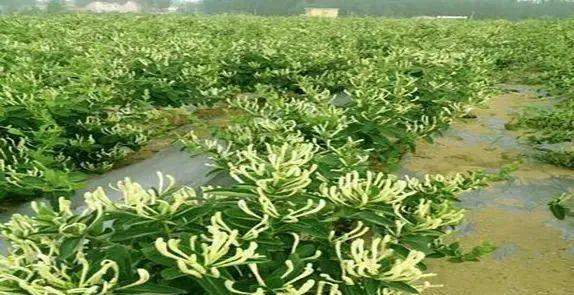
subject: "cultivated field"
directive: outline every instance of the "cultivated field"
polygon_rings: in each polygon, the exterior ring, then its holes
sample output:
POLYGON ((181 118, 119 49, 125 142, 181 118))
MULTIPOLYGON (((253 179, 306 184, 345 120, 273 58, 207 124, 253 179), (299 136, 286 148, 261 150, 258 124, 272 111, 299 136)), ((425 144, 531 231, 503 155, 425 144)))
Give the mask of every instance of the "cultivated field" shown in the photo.
MULTIPOLYGON (((560 284, 547 294, 563 294, 574 287, 569 277, 573 243, 544 226, 551 211, 558 219, 568 219, 574 174, 574 21, 493 21, 461 22, 364 18, 321 19, 232 16, 58 15, 0 17, 0 198, 6 206, 40 197, 51 199, 52 206, 33 203, 34 216, 15 215, 0 230, 10 249, 0 260, 0 294, 382 294, 481 294, 481 286, 456 289, 461 280, 493 270, 476 262, 497 249, 523 224, 530 224, 531 234, 545 237, 522 258, 529 259, 541 249, 563 253, 546 257, 533 265, 552 271, 547 262, 556 260, 553 278, 560 284), (159 184, 152 189, 126 179, 114 185, 123 195, 123 202, 113 202, 103 187, 86 195, 83 209, 72 208, 69 198, 94 176, 144 159, 173 141, 192 156, 209 155, 216 172, 231 176, 235 183, 225 187, 179 188, 168 175, 159 174, 159 184), (546 195, 540 188, 535 203, 542 201, 545 211, 523 211, 518 219, 509 218, 501 207, 481 211, 470 203, 522 202, 524 198, 471 197, 505 184, 512 185, 518 176, 532 181, 561 176, 563 190, 546 195), (486 228, 469 244, 448 233, 463 223, 470 209, 471 220, 486 228), (479 266, 475 269, 460 269, 458 262, 479 266), (530 85, 527 95, 520 87, 507 85, 530 85), (512 225, 497 232, 500 224, 512 225), (447 284, 443 293, 437 284, 447 284)), ((507 269, 518 276, 509 280, 533 282, 521 261, 512 260, 507 269)), ((501 280, 489 290, 493 294, 512 288, 501 280)), ((531 294, 551 288, 530 285, 519 294, 531 294)))

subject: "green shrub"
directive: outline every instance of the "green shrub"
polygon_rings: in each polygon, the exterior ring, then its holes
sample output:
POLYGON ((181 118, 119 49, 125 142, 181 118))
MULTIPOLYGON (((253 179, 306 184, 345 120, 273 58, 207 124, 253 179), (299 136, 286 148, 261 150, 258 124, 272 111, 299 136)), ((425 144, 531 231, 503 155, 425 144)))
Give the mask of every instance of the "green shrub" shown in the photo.
POLYGON ((0 259, 0 291, 12 294, 316 294, 405 294, 416 293, 434 286, 426 281, 432 274, 425 271, 424 258, 450 256, 454 261, 475 260, 479 256, 493 250, 488 246, 479 247, 468 253, 463 253, 457 244, 447 245, 442 242, 442 236, 463 219, 464 211, 455 207, 459 193, 484 185, 488 178, 481 174, 446 176, 436 175, 423 178, 402 178, 375 172, 348 172, 333 180, 321 176, 320 152, 312 143, 288 143, 269 147, 262 154, 251 148, 234 152, 229 156, 240 160, 228 167, 237 184, 229 188, 204 188, 198 192, 186 187, 175 187, 171 177, 160 175, 160 185, 154 189, 146 189, 128 179, 118 183, 117 187, 124 199, 117 203, 109 199, 102 188, 85 195, 86 209, 73 210, 65 199, 60 199, 58 208, 52 209, 48 205, 32 203, 36 216, 14 215, 10 221, 1 227, 2 235, 10 244, 9 253, 0 259))

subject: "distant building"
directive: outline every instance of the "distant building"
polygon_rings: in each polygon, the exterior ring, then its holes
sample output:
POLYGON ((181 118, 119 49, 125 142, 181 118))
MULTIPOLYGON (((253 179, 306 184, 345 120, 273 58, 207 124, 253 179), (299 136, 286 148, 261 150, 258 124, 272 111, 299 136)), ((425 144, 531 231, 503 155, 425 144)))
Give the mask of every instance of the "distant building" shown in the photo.
POLYGON ((76 10, 82 11, 86 11, 98 13, 108 13, 112 12, 125 13, 132 13, 141 11, 141 7, 137 2, 133 1, 128 1, 122 4, 120 3, 111 3, 98 1, 94 1, 86 5, 87 6, 80 7, 76 10))
POLYGON ((423 20, 432 19, 437 19, 456 20, 466 20, 470 18, 467 16, 414 16, 416 17, 412 17, 412 19, 425 19, 423 20))
POLYGON ((170 13, 174 13, 179 11, 180 7, 180 6, 173 4, 165 10, 167 11, 165 12, 170 13))
POLYGON ((339 9, 337 8, 306 8, 306 16, 315 17, 330 17, 334 18, 338 17, 339 9))
POLYGON ((438 16, 435 18, 440 19, 458 20, 466 20, 470 17, 466 16, 438 16))

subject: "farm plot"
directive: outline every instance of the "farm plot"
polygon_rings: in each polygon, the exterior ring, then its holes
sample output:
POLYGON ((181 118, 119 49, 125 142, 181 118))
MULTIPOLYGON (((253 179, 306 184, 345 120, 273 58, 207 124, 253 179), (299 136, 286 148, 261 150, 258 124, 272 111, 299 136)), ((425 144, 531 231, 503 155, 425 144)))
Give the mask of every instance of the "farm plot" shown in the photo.
POLYGON ((471 50, 444 48, 426 49, 408 32, 417 28, 405 23, 392 31, 374 21, 342 22, 336 27, 327 22, 286 19, 275 20, 252 18, 121 17, 67 16, 58 18, 24 17, 2 19, 0 73, 2 92, 0 115, 1 128, 2 174, 0 198, 16 199, 44 194, 56 197, 67 194, 77 188, 82 175, 75 172, 100 173, 110 169, 157 134, 174 127, 174 109, 186 105, 210 105, 233 98, 242 93, 266 93, 266 87, 280 95, 291 93, 309 97, 322 92, 335 94, 345 90, 372 97, 380 96, 395 102, 390 108, 367 115, 371 123, 355 128, 366 134, 375 129, 377 117, 396 116, 400 121, 391 123, 400 127, 381 130, 377 138, 368 139, 372 145, 380 145, 382 162, 394 162, 412 141, 412 133, 404 136, 399 130, 410 124, 420 129, 415 132, 423 133, 441 129, 470 103, 479 103, 484 99, 490 84, 486 73, 491 61, 471 50), (402 41, 381 46, 379 35, 389 40, 403 35, 408 37, 402 41), (404 102, 399 113, 392 109, 404 102), (356 31, 356 25, 370 28, 356 31))
MULTIPOLYGON (((80 173, 102 172, 112 168, 152 138, 174 128, 174 112, 189 118, 205 110, 224 109, 231 115, 221 125, 194 123, 195 129, 208 128, 210 139, 190 133, 178 139, 192 154, 210 154, 217 170, 229 174, 237 183, 226 187, 189 188, 176 186, 172 177, 160 174, 158 188, 148 189, 127 179, 116 184, 124 199, 114 203, 102 188, 85 195, 86 210, 73 211, 69 200, 60 197, 52 206, 33 204, 35 216, 16 215, 2 227, 2 234, 12 247, 1 262, 0 291, 16 294, 221 294, 413 294, 435 287, 426 266, 430 258, 442 258, 457 262, 475 261, 495 248, 487 242, 465 251, 458 243, 445 240, 445 235, 462 222, 466 211, 456 206, 462 193, 508 178, 511 167, 492 167, 491 171, 456 171, 447 175, 421 173, 421 178, 393 175, 403 155, 414 150, 421 139, 432 140, 458 118, 469 116, 470 108, 485 103, 495 92, 494 81, 513 78, 509 73, 519 69, 562 89, 560 65, 546 59, 521 63, 541 48, 521 43, 526 33, 544 38, 536 25, 568 36, 572 23, 478 23, 458 24, 409 21, 384 21, 373 19, 312 20, 291 18, 147 16, 67 16, 55 18, 33 17, 5 18, 0 29, 0 62, 2 142, 2 197, 11 199, 47 195, 55 199, 77 189, 80 173)), ((571 40, 565 37, 559 46, 546 49, 552 58, 571 40)))

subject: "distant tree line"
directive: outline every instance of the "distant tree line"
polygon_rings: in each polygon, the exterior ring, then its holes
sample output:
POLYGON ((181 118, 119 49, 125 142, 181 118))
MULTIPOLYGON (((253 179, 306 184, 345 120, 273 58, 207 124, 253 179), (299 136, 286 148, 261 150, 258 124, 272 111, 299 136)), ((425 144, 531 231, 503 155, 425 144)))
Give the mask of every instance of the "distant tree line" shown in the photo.
MULTIPOLYGON (((574 17, 574 0, 202 0, 198 2, 186 2, 175 0, 133 0, 140 4, 144 11, 155 11, 164 9, 175 3, 179 5, 181 12, 205 13, 209 14, 228 13, 240 13, 270 16, 276 15, 280 16, 299 15, 305 13, 305 8, 314 7, 332 7, 339 8, 341 15, 403 17, 452 15, 460 15, 480 19, 504 18, 511 19, 538 18, 544 17, 553 18, 563 18, 574 17)), ((19 11, 35 7, 38 1, 34 0, 0 0, 0 11, 19 11)), ((47 12, 60 12, 66 10, 70 2, 63 0, 47 0, 47 12)), ((130 0, 73 0, 74 5, 84 6, 94 1, 124 3, 130 0)))
MULTIPOLYGON (((169 7, 174 1, 170 0, 132 0, 130 1, 134 1, 138 3, 145 9, 145 8, 156 9, 161 9, 169 7)), ((119 3, 123 4, 129 1, 131 0, 74 0, 75 5, 84 6, 94 1, 113 3, 119 3)))
MULTIPOLYGON (((63 0, 49 0, 45 1, 31 0, 0 0, 0 11, 5 11, 9 12, 13 11, 32 10, 36 9, 37 5, 41 3, 45 5, 47 12, 65 12, 71 5, 84 6, 96 1, 101 2, 123 4, 131 0, 76 0, 71 1, 63 0)), ((164 9, 171 6, 172 3, 177 1, 167 0, 132 0, 140 4, 144 10, 151 10, 164 9)))
POLYGON ((15 10, 32 7, 36 4, 36 0, 0 0, 0 10, 15 10))
POLYGON ((203 0, 200 9, 206 13, 245 13, 261 15, 294 15, 303 14, 306 7, 331 7, 340 8, 341 15, 404 17, 449 15, 460 15, 471 16, 475 18, 504 18, 515 19, 545 17, 556 17, 561 18, 574 17, 574 2, 562 0, 538 0, 533 1, 501 0, 203 0))

